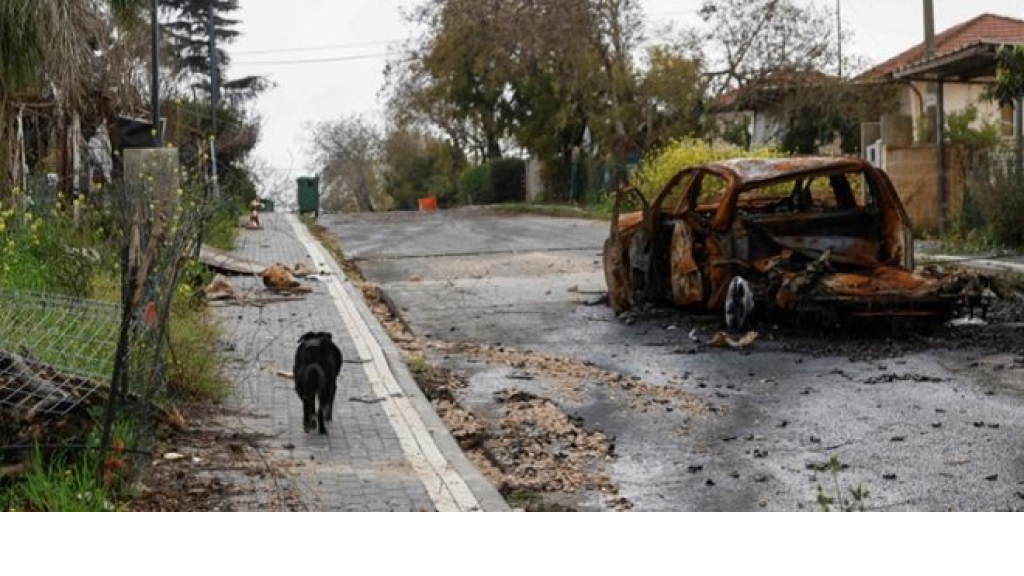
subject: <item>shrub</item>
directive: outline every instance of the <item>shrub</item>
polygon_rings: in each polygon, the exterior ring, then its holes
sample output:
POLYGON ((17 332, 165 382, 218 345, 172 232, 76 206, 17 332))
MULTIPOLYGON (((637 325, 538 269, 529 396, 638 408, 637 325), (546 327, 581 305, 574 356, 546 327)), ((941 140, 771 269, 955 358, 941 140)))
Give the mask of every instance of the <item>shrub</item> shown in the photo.
POLYGON ((491 175, 491 168, 490 164, 486 163, 480 165, 471 167, 464 171, 460 178, 460 186, 464 203, 473 204, 488 204, 493 202, 494 193, 491 175))
POLYGON ((41 206, 26 210, 21 208, 23 204, 20 190, 14 189, 12 206, 0 203, 0 288, 29 290, 62 293, 74 296, 88 295, 90 277, 100 269, 101 259, 105 254, 105 250, 98 250, 105 227, 104 215, 95 210, 86 208, 83 197, 74 198, 68 203, 61 194, 53 206, 41 206), (76 210, 79 214, 78 221, 72 216, 76 210))
POLYGON ((712 146, 702 140, 695 138, 685 138, 670 142, 667 146, 644 157, 634 179, 634 184, 649 198, 653 198, 676 173, 687 167, 724 159, 743 157, 772 158, 785 156, 777 148, 766 146, 754 147, 749 150, 733 146, 712 146))
POLYGON ((519 159, 511 158, 494 160, 468 169, 462 174, 460 185, 465 202, 475 204, 489 204, 513 202, 521 202, 525 200, 525 162, 519 159))
POLYGON ((1024 182, 1005 155, 997 153, 976 163, 967 180, 964 191, 964 198, 959 216, 953 222, 950 240, 962 242, 965 248, 988 249, 994 247, 1024 248, 1024 182))
POLYGON ((525 200, 525 161, 515 158, 504 158, 489 162, 491 169, 491 185, 494 195, 494 203, 515 202, 521 202, 525 200))

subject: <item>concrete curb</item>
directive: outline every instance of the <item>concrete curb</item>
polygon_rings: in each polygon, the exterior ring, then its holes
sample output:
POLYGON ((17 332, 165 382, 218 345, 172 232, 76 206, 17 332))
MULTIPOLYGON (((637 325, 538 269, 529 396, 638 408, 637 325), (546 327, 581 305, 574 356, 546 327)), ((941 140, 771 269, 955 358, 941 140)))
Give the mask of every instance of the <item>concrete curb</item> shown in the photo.
POLYGON ((977 258, 939 254, 920 254, 916 257, 923 262, 935 262, 940 263, 953 264, 986 272, 1011 272, 1024 274, 1024 263, 1020 263, 1006 260, 1000 260, 984 258, 977 258))
POLYGON ((325 248, 321 253, 333 275, 340 280, 339 285, 344 290, 356 312, 384 353, 384 359, 399 388, 422 422, 438 450, 458 476, 463 480, 483 511, 510 511, 509 507, 495 487, 470 462, 417 384, 402 359, 398 349, 365 302, 362 295, 346 277, 340 266, 325 248))

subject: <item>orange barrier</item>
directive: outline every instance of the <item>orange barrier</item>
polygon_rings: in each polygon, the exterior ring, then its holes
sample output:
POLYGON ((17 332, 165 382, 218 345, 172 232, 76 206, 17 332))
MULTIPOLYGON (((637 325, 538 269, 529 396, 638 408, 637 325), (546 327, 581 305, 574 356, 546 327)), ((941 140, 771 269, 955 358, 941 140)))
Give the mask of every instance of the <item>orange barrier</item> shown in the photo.
POLYGON ((435 211, 437 208, 437 201, 436 197, 426 197, 418 199, 419 209, 421 211, 435 211))

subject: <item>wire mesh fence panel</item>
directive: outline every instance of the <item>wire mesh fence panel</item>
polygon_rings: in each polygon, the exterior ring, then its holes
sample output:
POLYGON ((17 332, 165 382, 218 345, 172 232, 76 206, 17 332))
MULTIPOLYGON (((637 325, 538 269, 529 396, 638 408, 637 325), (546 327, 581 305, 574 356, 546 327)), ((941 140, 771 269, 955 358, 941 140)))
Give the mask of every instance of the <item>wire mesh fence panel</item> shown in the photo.
POLYGON ((0 292, 0 409, 9 415, 45 413, 64 414, 89 398, 109 379, 112 371, 120 314, 118 308, 112 304, 49 294, 7 291, 0 292))

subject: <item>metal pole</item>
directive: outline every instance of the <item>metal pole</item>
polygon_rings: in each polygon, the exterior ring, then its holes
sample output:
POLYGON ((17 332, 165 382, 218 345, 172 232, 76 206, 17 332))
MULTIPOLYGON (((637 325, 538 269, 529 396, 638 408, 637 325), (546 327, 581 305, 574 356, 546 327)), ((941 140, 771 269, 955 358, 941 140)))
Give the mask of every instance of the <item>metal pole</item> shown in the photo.
POLYGON ((159 80, 159 30, 157 0, 150 0, 151 32, 151 106, 153 131, 155 131, 154 138, 154 142, 157 147, 162 146, 162 133, 160 123, 161 112, 160 107, 159 80))
POLYGON ((218 169, 216 155, 217 115, 219 100, 219 64, 216 44, 215 13, 215 5, 214 0, 208 0, 208 27, 211 93, 211 119, 212 133, 210 141, 211 173, 213 200, 218 201, 220 196, 218 176, 218 169))
POLYGON ((945 229, 945 208, 946 184, 945 180, 944 143, 944 92, 942 79, 936 84, 938 85, 936 103, 936 154, 937 188, 938 231, 940 237, 943 237, 945 229))
MULTIPOLYGON (((924 18, 924 32, 925 60, 935 57, 934 18, 933 0, 923 0, 924 18)), ((937 87, 935 82, 929 82, 927 86, 927 93, 930 97, 926 100, 925 107, 926 118, 925 123, 927 129, 926 132, 931 137, 937 128, 937 122, 935 118, 935 108, 934 99, 937 98, 937 87)))
POLYGON ((837 31, 838 57, 838 75, 841 80, 843 76, 842 38, 841 4, 840 0, 836 0, 837 31))
POLYGON ((1014 108, 1014 162, 1013 173, 1019 175, 1024 165, 1024 97, 1016 97, 1013 102, 1014 108))

